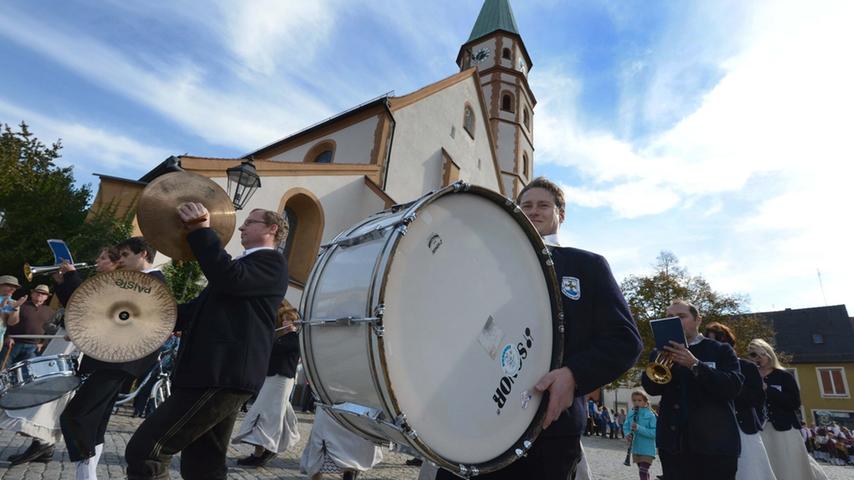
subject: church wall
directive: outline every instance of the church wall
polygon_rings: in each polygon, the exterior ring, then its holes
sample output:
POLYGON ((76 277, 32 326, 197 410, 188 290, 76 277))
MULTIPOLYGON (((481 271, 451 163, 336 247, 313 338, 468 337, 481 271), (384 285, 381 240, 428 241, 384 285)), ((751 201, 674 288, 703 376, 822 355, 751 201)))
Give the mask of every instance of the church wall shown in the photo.
POLYGON ((288 162, 302 162, 306 160, 306 154, 316 145, 324 141, 331 140, 335 142, 335 151, 333 163, 371 164, 370 154, 374 146, 374 135, 380 116, 374 116, 350 125, 342 124, 339 128, 333 125, 329 134, 322 136, 269 158, 269 160, 288 162))
POLYGON ((460 179, 495 190, 499 189, 496 178, 490 145, 487 135, 487 124, 479 104, 477 89, 473 78, 447 88, 394 112, 396 123, 386 191, 398 202, 406 202, 442 185, 442 147, 446 150, 451 158, 460 166, 460 179), (464 108, 467 102, 473 107, 475 118, 475 132, 473 140, 463 128, 464 108))

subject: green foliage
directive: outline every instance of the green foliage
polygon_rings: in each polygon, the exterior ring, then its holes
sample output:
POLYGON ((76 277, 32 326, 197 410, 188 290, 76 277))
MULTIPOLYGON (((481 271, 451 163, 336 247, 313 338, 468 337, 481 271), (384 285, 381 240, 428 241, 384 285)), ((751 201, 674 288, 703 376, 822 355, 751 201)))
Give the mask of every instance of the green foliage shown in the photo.
POLYGON ((730 327, 738 338, 736 350, 743 355, 747 343, 754 338, 762 338, 773 341, 774 331, 768 323, 757 317, 742 315, 749 301, 745 295, 730 295, 714 291, 710 284, 703 277, 690 275, 686 269, 680 265, 677 257, 672 252, 662 251, 657 258, 650 275, 642 276, 628 276, 621 284, 621 288, 636 321, 644 344, 644 350, 636 366, 615 383, 630 385, 638 385, 642 370, 647 366, 649 354, 654 347, 654 338, 648 321, 664 317, 666 309, 674 299, 682 299, 696 305, 703 319, 702 332, 705 325, 712 322, 720 322, 730 327), (731 315, 740 315, 737 320, 731 315))
POLYGON ((182 303, 189 301, 196 297, 203 288, 205 283, 202 271, 197 261, 177 261, 173 260, 163 268, 163 272, 166 278, 167 283, 177 302, 182 303))
MULTIPOLYGON (((5 220, 0 230, 0 272, 17 276, 25 284, 21 268, 25 262, 35 265, 52 264, 53 257, 46 243, 47 238, 65 239, 77 261, 93 262, 102 247, 127 237, 131 231, 131 218, 114 218, 115 210, 108 207, 86 221, 92 192, 89 185, 75 186, 72 167, 59 167, 55 163, 60 157, 61 144, 59 140, 48 147, 31 133, 23 121, 16 132, 4 123, 0 135, 0 205, 5 214, 5 220)), ((44 277, 33 282, 45 282, 44 277)))

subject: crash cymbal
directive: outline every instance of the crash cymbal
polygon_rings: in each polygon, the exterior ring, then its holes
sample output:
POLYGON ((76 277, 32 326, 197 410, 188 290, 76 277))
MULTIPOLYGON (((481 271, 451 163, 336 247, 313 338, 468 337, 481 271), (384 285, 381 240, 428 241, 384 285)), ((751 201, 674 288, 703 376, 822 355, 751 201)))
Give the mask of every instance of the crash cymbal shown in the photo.
POLYGON ((173 172, 157 177, 146 186, 140 198, 137 209, 138 224, 146 240, 159 251, 175 260, 191 260, 195 258, 186 239, 188 231, 181 221, 177 212, 177 207, 184 202, 195 202, 203 204, 210 213, 211 228, 215 231, 223 246, 230 240, 235 230, 236 220, 235 210, 231 200, 223 189, 209 178, 189 172, 173 172))
POLYGON ((142 358, 158 349, 172 334, 176 322, 177 306, 166 285, 155 277, 136 271, 116 271, 94 275, 84 282, 74 291, 65 309, 65 327, 72 342, 83 353, 98 360, 109 362, 126 362, 142 358))

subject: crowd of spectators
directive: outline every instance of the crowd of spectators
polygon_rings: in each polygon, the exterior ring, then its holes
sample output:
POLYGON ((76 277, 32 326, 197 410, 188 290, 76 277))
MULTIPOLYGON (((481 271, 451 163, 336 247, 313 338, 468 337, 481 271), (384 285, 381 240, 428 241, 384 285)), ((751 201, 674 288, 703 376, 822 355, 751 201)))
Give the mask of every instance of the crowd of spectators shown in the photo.
POLYGON ((808 426, 802 421, 801 432, 807 449, 817 460, 835 465, 854 465, 854 437, 851 430, 834 422, 826 426, 808 426))

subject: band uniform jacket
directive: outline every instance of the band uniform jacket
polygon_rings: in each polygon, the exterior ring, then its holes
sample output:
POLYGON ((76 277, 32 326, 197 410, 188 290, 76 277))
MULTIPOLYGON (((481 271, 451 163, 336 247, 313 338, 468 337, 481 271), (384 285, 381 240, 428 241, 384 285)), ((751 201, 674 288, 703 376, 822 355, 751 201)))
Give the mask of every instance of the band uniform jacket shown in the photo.
POLYGON ((638 331, 627 304, 605 258, 595 253, 568 247, 549 247, 554 263, 564 315, 565 328, 563 366, 570 367, 576 382, 575 398, 572 405, 551 425, 543 432, 543 436, 577 436, 585 430, 587 412, 581 397, 613 381, 634 365, 642 349, 642 345, 638 331))
MULTIPOLYGON (((672 365, 672 381, 663 385, 652 382, 646 374, 642 374, 642 385, 650 395, 661 395, 656 441, 659 450, 672 454, 679 454, 687 452, 704 455, 738 456, 740 452, 740 437, 734 409, 734 401, 744 383, 737 356, 730 345, 705 338, 698 343, 688 347, 692 354, 700 361, 696 374, 689 369, 676 364, 672 365)), ((654 359, 657 352, 653 350, 649 359, 654 359)))
POLYGON ((284 256, 276 250, 260 250, 236 260, 223 250, 216 234, 210 228, 202 228, 188 234, 187 239, 209 284, 193 301, 179 305, 176 331, 183 332, 172 380, 175 387, 192 388, 224 387, 257 393, 265 380, 272 348, 277 310, 282 301, 288 285, 287 265, 284 256))
MULTIPOLYGON (((78 374, 89 374, 99 370, 119 370, 129 374, 137 378, 142 378, 156 362, 159 354, 159 350, 155 350, 154 352, 140 359, 127 362, 116 363, 103 361, 95 359, 84 354, 78 370, 78 374)), ((83 282, 82 277, 77 270, 63 273, 63 282, 56 285, 55 291, 61 304, 65 306, 73 293, 83 282)), ((161 270, 154 270, 146 273, 165 283, 166 279, 161 270)))
POLYGON ((739 358, 739 363, 742 374, 744 378, 744 383, 740 392, 734 402, 737 420, 741 431, 747 434, 755 434, 762 429, 762 425, 764 422, 764 411, 766 396, 763 386, 763 381, 757 366, 749 361, 739 358))
POLYGON ((268 366, 267 376, 282 375, 288 378, 294 378, 295 376, 300 355, 299 333, 295 332, 290 332, 274 339, 272 350, 268 366))
POLYGON ((795 412, 800 408, 801 404, 799 388, 795 379, 789 372, 779 369, 775 369, 763 379, 767 386, 765 393, 768 418, 775 430, 786 431, 792 428, 800 429, 800 423, 795 412))

